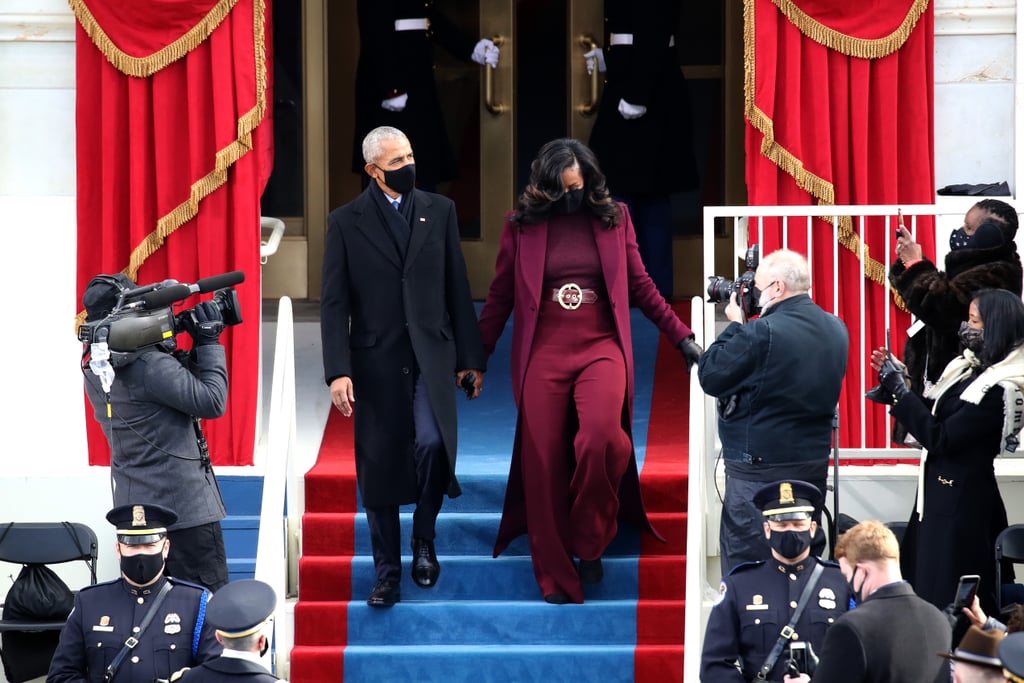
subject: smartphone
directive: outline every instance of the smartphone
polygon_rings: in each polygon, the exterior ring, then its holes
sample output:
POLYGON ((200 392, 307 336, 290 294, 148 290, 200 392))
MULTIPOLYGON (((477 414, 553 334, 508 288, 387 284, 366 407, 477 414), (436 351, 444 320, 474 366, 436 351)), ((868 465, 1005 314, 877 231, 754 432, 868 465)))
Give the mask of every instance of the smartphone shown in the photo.
POLYGON ((963 607, 970 607, 972 604, 977 591, 980 580, 979 575, 962 575, 959 579, 953 606, 954 614, 958 614, 963 607))
POLYGON ((807 643, 798 641, 790 643, 790 662, 792 662, 798 672, 803 673, 810 673, 806 647, 807 643))
POLYGON ((897 239, 901 237, 901 228, 903 224, 902 210, 898 208, 898 222, 897 227, 895 231, 895 235, 897 239))

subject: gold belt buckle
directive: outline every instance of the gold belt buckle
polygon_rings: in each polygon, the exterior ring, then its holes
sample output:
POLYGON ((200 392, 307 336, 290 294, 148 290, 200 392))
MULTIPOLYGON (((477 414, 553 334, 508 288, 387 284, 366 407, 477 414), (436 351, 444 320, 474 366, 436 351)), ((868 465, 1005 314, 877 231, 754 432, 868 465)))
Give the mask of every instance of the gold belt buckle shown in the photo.
POLYGON ((583 301, 583 292, 581 287, 575 283, 567 283, 560 287, 558 291, 558 302, 565 310, 574 310, 579 308, 583 301))

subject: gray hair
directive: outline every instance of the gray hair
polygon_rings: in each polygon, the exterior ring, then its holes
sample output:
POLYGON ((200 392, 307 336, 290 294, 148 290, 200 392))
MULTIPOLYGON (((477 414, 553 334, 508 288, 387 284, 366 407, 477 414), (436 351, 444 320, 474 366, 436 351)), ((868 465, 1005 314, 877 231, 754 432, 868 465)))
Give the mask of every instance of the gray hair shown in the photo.
POLYGON ((797 252, 786 249, 780 249, 770 253, 761 260, 758 269, 773 279, 779 280, 785 283, 788 290, 796 293, 807 292, 810 288, 810 276, 808 263, 805 257, 797 252))
POLYGON ((363 140, 362 145, 362 152, 364 160, 368 164, 373 163, 383 155, 382 143, 389 140, 406 139, 407 137, 402 131, 396 128, 388 126, 380 126, 370 131, 363 140))

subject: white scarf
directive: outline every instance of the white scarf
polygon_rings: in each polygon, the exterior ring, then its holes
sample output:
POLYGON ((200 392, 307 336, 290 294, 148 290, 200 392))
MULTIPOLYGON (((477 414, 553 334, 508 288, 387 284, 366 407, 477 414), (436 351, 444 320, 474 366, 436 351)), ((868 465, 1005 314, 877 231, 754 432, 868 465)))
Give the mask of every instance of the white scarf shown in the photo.
MULTIPOLYGON (((1001 361, 987 368, 964 389, 960 396, 961 400, 978 406, 985 395, 993 386, 1002 386, 1004 393, 1004 421, 999 455, 1014 456, 1020 443, 1020 434, 1024 426, 1024 344, 1015 348, 1001 361)), ((931 413, 935 416, 940 398, 952 387, 957 385, 981 364, 972 350, 966 349, 962 355, 949 362, 936 384, 925 392, 925 397, 935 400, 931 413)), ((922 447, 918 478, 917 504, 916 509, 919 519, 923 519, 924 499, 924 473, 928 450, 922 447)))

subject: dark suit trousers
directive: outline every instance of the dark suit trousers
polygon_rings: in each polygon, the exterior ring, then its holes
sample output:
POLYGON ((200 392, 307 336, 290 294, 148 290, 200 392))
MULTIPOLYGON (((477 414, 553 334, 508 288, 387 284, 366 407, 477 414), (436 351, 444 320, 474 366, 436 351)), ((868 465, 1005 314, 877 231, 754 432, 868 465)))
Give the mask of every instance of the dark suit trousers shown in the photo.
MULTIPOLYGON (((431 407, 425 381, 420 374, 415 383, 413 402, 413 413, 415 436, 413 455, 417 476, 419 494, 413 518, 413 537, 433 541, 435 534, 435 525, 450 478, 448 461, 442 438, 431 407)), ((378 581, 399 581, 401 574, 401 534, 399 506, 385 506, 366 509, 376 572, 378 581)))
POLYGON ((543 595, 562 593, 579 603, 583 600, 582 586, 572 556, 588 560, 598 559, 617 532, 618 489, 632 452, 632 444, 621 424, 626 386, 625 362, 607 299, 572 310, 565 310, 555 301, 543 301, 526 375, 521 406, 522 433, 522 464, 529 540, 535 576, 543 595))

